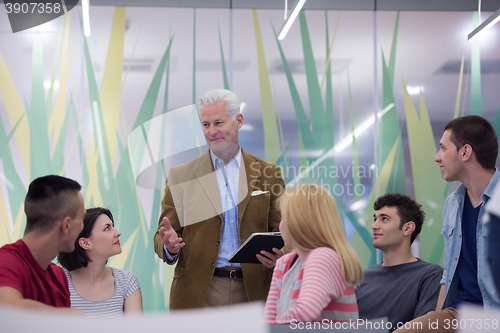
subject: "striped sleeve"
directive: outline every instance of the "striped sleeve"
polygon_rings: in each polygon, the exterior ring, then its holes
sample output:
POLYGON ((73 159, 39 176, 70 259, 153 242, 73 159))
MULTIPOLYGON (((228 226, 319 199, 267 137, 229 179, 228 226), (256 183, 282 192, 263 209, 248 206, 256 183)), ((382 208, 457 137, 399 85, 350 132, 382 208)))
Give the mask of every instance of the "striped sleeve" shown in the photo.
POLYGON ((269 323, 275 323, 277 311, 277 303, 280 296, 281 288, 281 284, 284 273, 285 268, 288 261, 289 260, 293 259, 293 254, 291 253, 282 257, 277 260, 276 265, 274 269, 269 293, 266 302, 264 312, 264 320, 269 323))
POLYGON ((337 254, 333 249, 327 248, 318 248, 311 251, 306 260, 303 270, 298 277, 303 279, 300 290, 295 290, 292 297, 297 299, 296 303, 291 306, 287 311, 280 316, 276 318, 276 323, 288 323, 293 319, 302 322, 308 322, 313 321, 320 317, 323 310, 329 305, 332 300, 340 298, 343 294, 344 289, 347 287, 346 283, 341 273, 340 262, 337 254))
POLYGON ((133 293, 140 288, 139 282, 135 274, 132 273, 127 271, 122 271, 125 273, 124 286, 125 284, 124 293, 124 298, 126 299, 133 293))

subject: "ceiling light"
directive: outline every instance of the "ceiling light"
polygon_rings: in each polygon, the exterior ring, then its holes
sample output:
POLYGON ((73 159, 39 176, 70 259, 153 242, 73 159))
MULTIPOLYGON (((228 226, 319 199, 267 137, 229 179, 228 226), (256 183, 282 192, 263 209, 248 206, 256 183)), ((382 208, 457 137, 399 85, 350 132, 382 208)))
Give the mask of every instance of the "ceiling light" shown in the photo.
POLYGON ((288 32, 295 19, 298 15, 303 6, 306 1, 307 0, 297 0, 297 1, 294 8, 293 9, 292 13, 285 22, 278 37, 278 40, 283 40, 288 32))
POLYGON ((418 86, 407 86, 407 90, 408 94, 412 95, 416 95, 420 93, 421 89, 423 92, 423 88, 422 88, 418 86))
POLYGON ((59 82, 58 81, 54 81, 52 84, 51 81, 45 81, 44 84, 43 83, 45 89, 49 89, 53 83, 53 88, 54 90, 58 90, 59 86, 59 82))
POLYGON ((82 0, 82 9, 83 23, 84 33, 85 37, 90 37, 91 35, 90 23, 89 12, 89 0, 82 0))
POLYGON ((472 41, 476 39, 480 33, 485 31, 488 29, 500 20, 500 9, 499 9, 489 17, 468 35, 468 41, 472 41))

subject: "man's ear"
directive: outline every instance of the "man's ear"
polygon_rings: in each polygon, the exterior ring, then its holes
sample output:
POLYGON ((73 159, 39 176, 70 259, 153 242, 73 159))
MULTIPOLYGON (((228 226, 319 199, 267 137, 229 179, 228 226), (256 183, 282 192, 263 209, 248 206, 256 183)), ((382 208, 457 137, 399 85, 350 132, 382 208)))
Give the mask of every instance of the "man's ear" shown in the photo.
POLYGON ((64 217, 64 218, 60 220, 60 228, 63 233, 66 234, 68 233, 70 228, 70 224, 69 222, 71 218, 68 216, 69 217, 64 217))
POLYGON ((469 160, 471 157, 473 153, 472 145, 466 144, 459 150, 461 150, 461 154, 460 158, 464 161, 469 160))
POLYGON ((405 223, 403 227, 403 231, 405 236, 410 235, 412 234, 416 227, 415 222, 411 221, 409 221, 405 223))
POLYGON ((238 113, 240 114, 237 114, 235 119, 237 123, 237 128, 239 129, 243 126, 244 120, 243 114, 242 113, 238 113))

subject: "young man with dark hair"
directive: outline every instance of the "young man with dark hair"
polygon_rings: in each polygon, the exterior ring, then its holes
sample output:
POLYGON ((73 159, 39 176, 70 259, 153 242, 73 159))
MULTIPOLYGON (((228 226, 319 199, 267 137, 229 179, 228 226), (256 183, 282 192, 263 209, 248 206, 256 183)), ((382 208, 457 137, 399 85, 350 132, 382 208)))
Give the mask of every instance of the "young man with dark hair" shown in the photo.
POLYGON ((27 219, 24 237, 16 242, 0 247, 0 305, 12 306, 44 310, 66 309, 70 307, 70 296, 64 270, 51 262, 59 252, 73 252, 75 241, 83 227, 83 218, 85 213, 84 202, 81 192, 81 186, 73 180, 58 176, 50 175, 35 179, 30 185, 25 200, 25 211, 27 219))
POLYGON ((445 325, 458 318, 457 308, 464 303, 475 304, 487 308, 500 305, 499 293, 495 287, 490 267, 487 261, 487 250, 488 231, 483 222, 485 211, 484 207, 492 195, 495 187, 500 179, 500 173, 495 167, 498 150, 497 136, 489 121, 479 116, 464 116, 453 120, 446 125, 435 160, 440 165, 445 181, 461 181, 459 188, 448 196, 443 209, 443 227, 441 232, 444 237, 445 248, 444 257, 444 270, 441 282, 441 290, 436 310, 414 320, 422 325, 422 329, 416 329, 419 325, 410 325, 403 332, 424 332, 429 331, 428 323, 438 323, 438 327, 433 327, 432 332, 454 332, 453 325, 445 325))
POLYGON ((411 245, 421 231, 425 216, 419 204, 406 195, 398 194, 385 194, 377 199, 374 204, 374 222, 372 226, 373 236, 373 246, 384 252, 383 262, 365 270, 363 283, 356 291, 360 319, 372 319, 387 317, 392 330, 415 318, 435 309, 440 287, 439 282, 443 271, 440 266, 423 261, 413 256, 411 252, 411 245), (405 286, 401 288, 395 286, 405 286))

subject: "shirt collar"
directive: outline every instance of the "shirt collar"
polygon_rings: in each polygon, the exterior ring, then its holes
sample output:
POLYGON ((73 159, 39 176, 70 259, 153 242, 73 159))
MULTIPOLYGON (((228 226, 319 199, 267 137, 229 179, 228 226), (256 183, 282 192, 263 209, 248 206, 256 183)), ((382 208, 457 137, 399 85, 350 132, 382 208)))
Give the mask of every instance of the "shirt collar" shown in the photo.
MULTIPOLYGON (((230 160, 228 164, 232 162, 234 160, 236 163, 238 168, 240 167, 241 161, 241 146, 239 146, 236 155, 230 160)), ((210 150, 210 154, 212 159, 213 167, 214 165, 214 170, 218 170, 217 169, 216 163, 218 159, 222 160, 213 153, 211 149, 210 150)))
POLYGON ((500 180, 500 173, 498 169, 495 169, 495 172, 490 180, 489 184, 488 185, 483 194, 484 195, 485 195, 489 198, 493 195, 495 188, 495 187, 500 180))
MULTIPOLYGON (((500 172, 499 170, 495 168, 495 172, 489 182, 488 185, 482 195, 482 199, 483 203, 486 203, 487 199, 488 199, 493 195, 495 187, 499 182, 500 184, 500 172)), ((457 199, 464 198, 465 194, 467 190, 463 184, 461 184, 458 189, 454 192, 457 199)))

